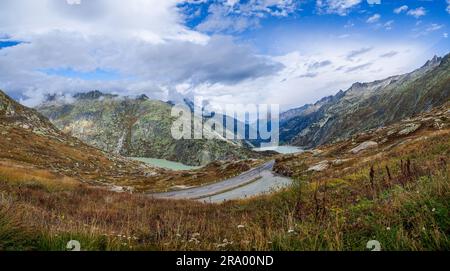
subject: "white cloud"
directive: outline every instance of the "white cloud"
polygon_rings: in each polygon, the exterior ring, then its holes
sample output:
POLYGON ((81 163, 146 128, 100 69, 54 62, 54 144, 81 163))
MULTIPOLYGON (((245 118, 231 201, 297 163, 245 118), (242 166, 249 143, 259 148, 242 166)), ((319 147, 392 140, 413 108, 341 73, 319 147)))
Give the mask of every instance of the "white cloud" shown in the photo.
MULTIPOLYGON (((146 94, 152 98, 171 99, 175 96, 197 94, 216 101, 230 103, 277 103, 288 106, 297 106, 337 92, 341 88, 345 89, 356 81, 370 81, 411 70, 411 66, 419 66, 424 59, 417 54, 422 48, 416 44, 376 43, 371 39, 355 35, 358 40, 353 40, 347 35, 333 40, 316 41, 312 44, 298 42, 302 47, 293 52, 276 57, 257 55, 251 47, 239 44, 229 36, 209 36, 186 28, 183 23, 184 17, 177 8, 177 0, 128 0, 82 0, 79 4, 69 5, 66 1, 48 0, 1 0, 0 5, 0 32, 27 42, 0 50, 0 88, 14 94, 21 94, 30 98, 25 102, 29 105, 37 104, 47 93, 72 93, 95 89, 123 94, 146 94), (51 74, 44 72, 48 70, 70 70, 76 73, 94 73, 99 70, 112 71, 120 75, 114 80, 91 80, 75 76, 65 77, 63 73, 51 74)), ((228 1, 228 6, 233 8, 232 14, 241 13, 241 18, 258 18, 259 14, 267 16, 283 16, 283 10, 269 9, 270 5, 281 5, 287 13, 297 1, 257 0, 260 6, 249 9, 235 1, 228 1)), ((321 1, 320 9, 324 12, 345 15, 362 1, 357 0, 321 1)), ((197 4, 204 0, 191 0, 197 4)))
POLYGON ((383 25, 386 30, 391 30, 395 22, 394 20, 390 20, 388 21, 383 25))
POLYGON ((351 28, 355 26, 355 24, 353 22, 349 21, 344 25, 344 28, 351 28))
POLYGON ((407 14, 416 18, 419 18, 426 15, 427 12, 426 11, 424 7, 420 7, 418 8, 409 10, 407 13, 407 14))
POLYGON ((354 42, 345 39, 331 43, 323 43, 319 48, 314 42, 314 50, 306 50, 302 47, 301 51, 309 51, 308 55, 297 51, 273 58, 274 60, 283 64, 284 68, 278 73, 270 76, 257 78, 253 80, 243 81, 234 85, 225 85, 220 83, 212 84, 205 83, 191 89, 192 93, 203 96, 213 102, 222 103, 253 103, 257 101, 261 103, 280 104, 284 109, 314 102, 323 97, 337 93, 341 89, 346 90, 355 82, 368 82, 411 71, 413 67, 420 67, 425 62, 425 58, 419 54, 423 48, 414 44, 398 44, 394 42, 389 44, 377 43, 373 44, 360 41, 354 42))
POLYGON ((67 4, 72 5, 80 5, 81 4, 81 0, 66 0, 67 4))
POLYGON ((450 15, 450 0, 447 0, 447 6, 446 10, 450 15))
POLYGON ((249 80, 274 74, 281 69, 282 65, 266 57, 255 55, 250 47, 235 44, 232 38, 220 36, 212 37, 205 45, 184 41, 175 41, 159 44, 153 44, 134 39, 121 40, 105 39, 101 36, 97 37, 84 37, 80 34, 61 32, 52 32, 31 37, 32 42, 4 49, 0 55, 0 87, 10 91, 19 92, 25 89, 31 89, 36 92, 36 96, 42 97, 44 92, 55 92, 62 91, 73 92, 95 88, 106 90, 115 90, 127 94, 133 86, 139 86, 141 91, 145 91, 148 96, 160 98, 160 88, 164 86, 169 87, 188 82, 194 84, 211 83, 235 84, 244 80, 249 80), (63 70, 70 69, 77 73, 94 73, 99 70, 114 71, 120 74, 120 77, 109 82, 97 80, 86 80, 46 74, 45 70, 63 70), (150 85, 148 90, 141 88, 146 85, 150 85), (147 92, 156 90, 155 95, 147 92))
POLYGON ((316 3, 317 9, 318 7, 319 12, 329 14, 337 14, 342 16, 346 16, 351 10, 353 8, 362 2, 362 0, 317 0, 316 3))
POLYGON ((258 27, 261 19, 268 16, 283 17, 287 16, 297 10, 300 6, 300 2, 293 0, 252 0, 245 2, 241 2, 237 0, 227 0, 223 2, 215 2, 210 5, 208 9, 208 16, 197 26, 197 30, 210 33, 238 33, 248 29, 258 27))
POLYGON ((444 27, 442 26, 444 25, 441 25, 433 23, 433 24, 430 25, 426 30, 426 31, 431 32, 438 30, 444 27))
POLYGON ((238 3, 240 1, 238 0, 226 0, 225 4, 232 7, 238 3))
POLYGON ((67 1, 53 0, 36 0, 32 1, 22 0, 1 0, 0 5, 0 32, 6 32, 17 37, 26 39, 29 34, 38 33, 43 33, 53 30, 78 32, 88 35, 102 35, 112 37, 135 37, 153 42, 160 42, 165 39, 169 38, 188 39, 198 41, 204 41, 205 37, 188 29, 180 23, 182 18, 177 11, 178 0, 131 0, 126 2, 119 0, 97 0, 81 1, 71 0, 69 5, 67 1))
POLYGON ((220 5, 214 4, 209 7, 209 15, 206 20, 199 24, 196 29, 202 32, 216 32, 221 33, 225 32, 232 33, 239 33, 248 29, 249 28, 254 28, 259 26, 259 18, 251 16, 238 16, 230 14, 227 7, 220 5))
POLYGON ((366 22, 369 23, 374 23, 379 21, 381 17, 381 15, 379 14, 374 14, 374 15, 368 18, 366 22))
POLYGON ((409 7, 406 5, 404 5, 399 7, 395 9, 394 8, 394 13, 399 14, 403 12, 404 12, 408 11, 409 7))
POLYGON ((429 35, 431 33, 439 30, 443 28, 446 25, 433 23, 426 26, 424 25, 420 27, 416 27, 413 31, 415 32, 413 36, 414 38, 418 38, 429 35))
POLYGON ((52 0, 1 0, 0 5, 0 33, 5 33, 13 39, 25 41, 21 45, 0 49, 0 88, 16 94, 24 94, 31 98, 29 104, 37 101, 50 92, 75 92, 98 89, 126 94, 136 91, 144 92, 152 97, 166 99, 167 89, 174 89, 179 83, 204 84, 213 84, 217 83, 230 84, 276 73, 283 66, 266 57, 256 55, 252 48, 244 45, 238 45, 231 37, 221 36, 209 36, 187 29, 184 25, 175 0, 160 1, 156 0, 97 0, 83 1, 72 5, 66 1, 52 0), (78 75, 85 73, 95 73, 99 71, 111 71, 116 79, 106 80, 90 80, 78 75), (76 76, 64 76, 67 70, 76 76), (57 72, 49 74, 48 70, 57 72))

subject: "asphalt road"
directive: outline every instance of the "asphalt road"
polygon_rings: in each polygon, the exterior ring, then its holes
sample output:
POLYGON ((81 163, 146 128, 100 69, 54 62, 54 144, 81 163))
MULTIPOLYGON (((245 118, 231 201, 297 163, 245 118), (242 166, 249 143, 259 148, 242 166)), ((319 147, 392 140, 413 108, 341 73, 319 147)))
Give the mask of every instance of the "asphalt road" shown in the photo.
POLYGON ((248 171, 240 175, 221 182, 216 183, 199 187, 192 188, 184 190, 161 193, 150 195, 156 198, 171 199, 187 199, 198 200, 204 202, 220 202, 228 200, 238 199, 250 197, 270 192, 290 184, 291 179, 274 175, 272 171, 275 161, 270 161, 258 167, 248 171))

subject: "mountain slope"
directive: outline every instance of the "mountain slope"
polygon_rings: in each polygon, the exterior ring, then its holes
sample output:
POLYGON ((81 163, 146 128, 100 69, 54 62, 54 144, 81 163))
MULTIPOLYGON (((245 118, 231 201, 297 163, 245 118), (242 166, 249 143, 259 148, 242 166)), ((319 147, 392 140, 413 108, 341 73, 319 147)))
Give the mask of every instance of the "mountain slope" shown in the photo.
MULTIPOLYGON (((0 181, 24 179, 30 183, 40 180, 59 184, 67 179, 76 184, 85 183, 119 191, 129 190, 141 192, 147 192, 152 191, 159 192, 179 186, 192 186, 201 185, 235 176, 257 165, 259 161, 253 160, 212 163, 200 169, 189 171, 181 171, 177 172, 153 167, 112 153, 108 153, 88 145, 76 138, 61 132, 48 120, 35 110, 21 105, 0 91, 0 181)), ((93 96, 85 96, 87 100, 93 96)))
POLYGON ((337 95, 326 98, 313 105, 309 105, 286 112, 282 116, 280 127, 281 140, 299 146, 312 147, 346 138, 355 133, 384 126, 404 118, 410 117, 422 112, 427 111, 448 101, 450 97, 450 54, 442 58, 435 57, 419 69, 411 73, 392 77, 382 80, 369 83, 357 83, 345 92, 340 91, 337 95))
POLYGON ((222 139, 208 140, 175 140, 171 134, 171 129, 174 119, 171 115, 172 105, 164 102, 151 100, 144 96, 136 98, 120 97, 104 94, 98 91, 75 95, 75 101, 69 103, 54 101, 47 102, 37 108, 42 114, 46 116, 60 129, 65 133, 72 135, 91 145, 108 152, 115 153, 130 157, 143 157, 164 159, 181 162, 188 165, 204 165, 217 160, 240 159, 251 157, 256 157, 256 154, 241 146, 239 142, 222 139))
POLYGON ((15 174, 22 172, 33 171, 34 169, 45 170, 52 174, 71 177, 84 182, 95 184, 112 184, 121 179, 131 182, 136 180, 153 182, 153 176, 159 175, 160 171, 137 162, 130 161, 119 156, 105 153, 98 149, 87 145, 75 138, 63 134, 44 117, 34 110, 19 104, 0 91, 0 126, 1 130, 0 145, 0 166, 5 166, 11 169, 15 169, 15 174))

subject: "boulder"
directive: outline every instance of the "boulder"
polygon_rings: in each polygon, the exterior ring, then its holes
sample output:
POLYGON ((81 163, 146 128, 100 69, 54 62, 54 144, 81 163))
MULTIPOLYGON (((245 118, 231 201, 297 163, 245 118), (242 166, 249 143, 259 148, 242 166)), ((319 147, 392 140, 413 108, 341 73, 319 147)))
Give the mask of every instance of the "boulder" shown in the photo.
POLYGON ((333 166, 340 166, 344 164, 344 163, 349 161, 352 159, 337 159, 333 161, 332 162, 333 166))
POLYGON ((313 166, 312 166, 307 170, 309 171, 313 171, 320 172, 325 170, 329 168, 329 162, 325 160, 326 161, 321 161, 321 162, 313 166))
POLYGON ((362 151, 369 149, 378 147, 378 143, 374 141, 368 141, 361 143, 361 144, 354 148, 349 151, 350 152, 354 154, 356 154, 362 151))
POLYGON ((405 136, 413 133, 417 131, 421 126, 420 122, 419 124, 412 123, 414 124, 409 124, 403 129, 399 132, 398 131, 398 135, 403 136, 405 136))

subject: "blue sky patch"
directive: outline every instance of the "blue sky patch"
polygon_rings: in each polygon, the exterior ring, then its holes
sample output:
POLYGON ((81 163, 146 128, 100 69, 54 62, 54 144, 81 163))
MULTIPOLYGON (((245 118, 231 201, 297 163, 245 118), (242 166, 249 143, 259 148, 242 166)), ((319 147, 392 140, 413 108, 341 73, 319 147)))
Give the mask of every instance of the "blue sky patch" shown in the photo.
POLYGON ((18 45, 22 43, 23 42, 18 41, 4 40, 0 40, 0 50, 4 48, 17 46, 18 45))

